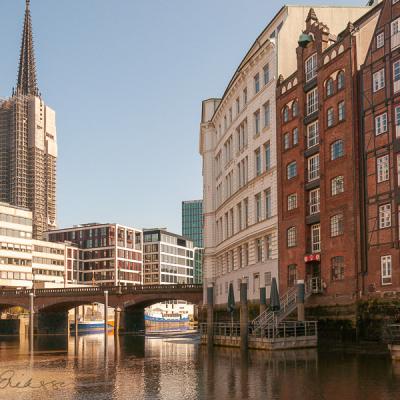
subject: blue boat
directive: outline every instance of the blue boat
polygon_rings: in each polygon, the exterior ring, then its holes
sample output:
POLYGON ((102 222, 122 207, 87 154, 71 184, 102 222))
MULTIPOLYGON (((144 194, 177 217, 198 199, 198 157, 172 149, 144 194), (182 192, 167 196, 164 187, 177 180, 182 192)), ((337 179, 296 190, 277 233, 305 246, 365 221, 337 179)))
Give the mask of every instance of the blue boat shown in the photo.
MULTIPOLYGON (((100 320, 98 321, 84 321, 78 322, 78 334, 91 334, 95 333, 104 332, 105 326, 104 320, 100 320)), ((75 324, 73 321, 70 325, 70 331, 72 335, 75 331, 75 324)), ((107 327, 107 331, 111 331, 114 329, 113 325, 109 322, 108 321, 107 327)))

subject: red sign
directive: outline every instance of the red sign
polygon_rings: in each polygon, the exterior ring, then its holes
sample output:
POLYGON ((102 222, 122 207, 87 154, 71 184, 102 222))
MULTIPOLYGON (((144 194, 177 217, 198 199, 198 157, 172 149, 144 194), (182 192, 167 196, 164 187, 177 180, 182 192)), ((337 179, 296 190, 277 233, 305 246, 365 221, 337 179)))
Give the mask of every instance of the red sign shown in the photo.
POLYGON ((306 255, 304 258, 304 260, 307 264, 307 262, 320 261, 320 254, 312 254, 310 255, 306 255))

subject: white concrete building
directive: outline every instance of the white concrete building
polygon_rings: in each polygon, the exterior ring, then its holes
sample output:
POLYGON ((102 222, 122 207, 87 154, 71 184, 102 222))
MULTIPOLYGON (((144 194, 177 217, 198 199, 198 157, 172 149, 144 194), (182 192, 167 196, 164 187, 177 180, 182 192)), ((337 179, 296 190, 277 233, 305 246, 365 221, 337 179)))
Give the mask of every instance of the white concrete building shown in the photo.
POLYGON ((9 288, 32 288, 32 212, 26 209, 11 206, 4 203, 0 203, 0 288, 8 287, 9 288))
MULTIPOLYGON (((258 302, 260 286, 266 286, 268 299, 271 277, 278 277, 277 201, 276 139, 275 96, 276 82, 280 74, 288 77, 296 67, 296 53, 298 34, 304 27, 310 6, 284 6, 255 41, 232 77, 221 99, 210 99, 203 101, 200 131, 200 152, 203 158, 204 250, 204 291, 210 285, 214 286, 214 303, 219 306, 227 303, 229 282, 234 284, 236 301, 239 299, 239 285, 242 280, 248 281, 248 299, 258 302)), ((345 28, 348 21, 353 21, 365 13, 366 7, 313 7, 322 20, 328 25, 333 33, 338 33, 345 28)), ((296 134, 294 130, 293 135, 295 141, 296 134)))

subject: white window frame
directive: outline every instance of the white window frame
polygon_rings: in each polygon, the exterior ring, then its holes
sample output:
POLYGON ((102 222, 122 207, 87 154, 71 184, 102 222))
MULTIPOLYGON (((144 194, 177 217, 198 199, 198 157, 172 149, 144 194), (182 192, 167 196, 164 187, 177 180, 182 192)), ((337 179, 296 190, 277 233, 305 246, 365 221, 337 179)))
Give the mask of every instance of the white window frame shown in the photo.
POLYGON ((312 253, 319 253, 321 250, 321 235, 320 224, 313 224, 315 225, 311 225, 311 247, 312 253))
POLYGON ((400 18, 397 18, 397 19, 391 22, 391 49, 393 50, 400 46, 400 18))
POLYGON ((290 135, 289 133, 285 133, 284 136, 284 141, 283 139, 284 145, 284 150, 288 150, 290 147, 290 135))
POLYGON ((306 82, 308 82, 315 78, 317 74, 317 53, 313 53, 310 57, 306 59, 305 64, 305 74, 306 82))
POLYGON ((291 161, 287 166, 287 179, 289 180, 295 178, 297 175, 297 162, 295 161, 291 161), (294 173, 293 175, 289 174, 289 171, 292 171, 294 169, 294 173), (293 167, 294 165, 294 168, 291 168, 293 167))
POLYGON ((385 86, 385 68, 383 68, 378 71, 376 71, 373 75, 373 92, 376 92, 384 88, 385 86))
POLYGON ((344 156, 344 142, 342 139, 338 139, 331 144, 331 159, 332 161, 342 157, 344 156), (339 145, 337 144, 341 144, 341 152, 340 152, 336 154, 335 151, 336 149, 335 145, 339 145))
POLYGON ((393 63, 393 89, 394 93, 396 93, 400 91, 400 60, 398 60, 393 63))
POLYGON ((346 115, 345 108, 345 103, 344 101, 340 101, 338 105, 338 121, 340 121, 340 122, 345 120, 345 113, 346 115))
POLYGON ((307 159, 308 171, 307 170, 308 181, 310 182, 314 180, 319 179, 320 175, 320 162, 319 153, 312 156, 307 159))
POLYGON ((343 175, 339 175, 339 176, 334 177, 331 182, 331 195, 334 196, 344 192, 344 177, 343 175), (341 182, 341 184, 338 183, 341 182))
POLYGON ((291 193, 293 194, 289 194, 287 198, 287 207, 288 211, 290 211, 297 208, 297 193, 291 193))
POLYGON ((311 215, 316 214, 320 212, 320 188, 316 188, 316 189, 310 191, 309 194, 309 214, 311 215))
POLYGON ((318 120, 308 125, 307 126, 307 148, 310 148, 315 146, 319 144, 319 122, 318 120))
POLYGON ((342 235, 344 232, 344 225, 343 227, 344 221, 344 217, 342 213, 338 213, 340 214, 333 215, 330 219, 331 237, 336 237, 342 235))
POLYGON ((386 132, 387 132, 388 127, 387 120, 387 113, 385 112, 375 117, 375 135, 377 136, 386 132))
POLYGON ((396 106, 395 109, 395 124, 396 136, 397 138, 400 137, 400 106, 396 106))
POLYGON ((392 204, 388 203, 379 206, 379 229, 384 229, 390 227, 391 227, 391 205, 392 204))
POLYGON ((377 158, 377 182, 380 183, 389 180, 389 173, 390 165, 389 156, 388 154, 377 158))
POLYGON ((317 87, 306 93, 308 94, 306 95, 307 103, 307 115, 310 115, 318 111, 319 104, 318 97, 318 89, 317 87))
POLYGON ((384 31, 381 32, 376 35, 376 49, 378 49, 384 46, 384 31))
POLYGON ((386 256, 381 256, 381 281, 382 285, 390 285, 392 282, 392 256, 390 255, 384 255, 386 256))
POLYGON ((297 244, 297 231, 296 227, 292 226, 287 229, 287 247, 295 247, 297 244))

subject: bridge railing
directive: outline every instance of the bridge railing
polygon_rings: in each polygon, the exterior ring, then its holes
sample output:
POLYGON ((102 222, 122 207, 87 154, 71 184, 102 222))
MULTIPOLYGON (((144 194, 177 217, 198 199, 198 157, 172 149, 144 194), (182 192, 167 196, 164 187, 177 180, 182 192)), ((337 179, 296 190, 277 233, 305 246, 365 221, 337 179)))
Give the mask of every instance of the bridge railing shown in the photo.
POLYGON ((202 290, 202 284, 178 284, 176 285, 146 285, 124 286, 102 286, 94 287, 90 286, 86 287, 62 288, 40 289, 0 290, 0 297, 13 297, 28 296, 31 292, 38 296, 72 295, 91 295, 98 294, 102 295, 106 290, 111 294, 128 294, 152 292, 162 291, 163 292, 176 292, 195 291, 202 290))

